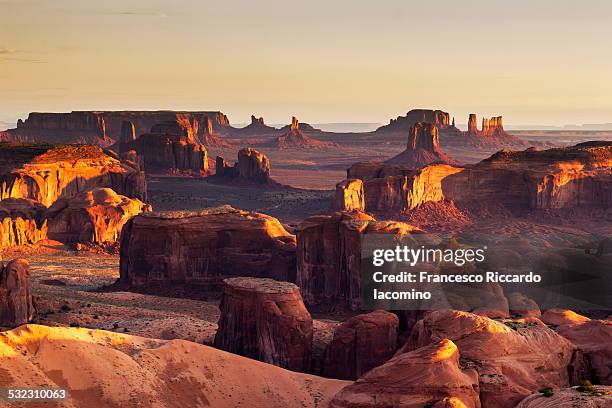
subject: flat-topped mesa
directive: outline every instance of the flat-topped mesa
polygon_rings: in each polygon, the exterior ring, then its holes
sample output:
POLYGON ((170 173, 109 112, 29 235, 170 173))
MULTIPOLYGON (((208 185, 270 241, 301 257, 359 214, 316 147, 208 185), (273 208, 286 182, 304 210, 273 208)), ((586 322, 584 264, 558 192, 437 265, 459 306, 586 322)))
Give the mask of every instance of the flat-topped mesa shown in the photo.
POLYGON ((140 158, 145 172, 152 173, 185 173, 195 175, 205 175, 208 171, 208 161, 207 150, 196 137, 197 131, 188 121, 180 120, 161 122, 153 125, 150 132, 142 135, 132 142, 122 144, 120 150, 124 152, 134 150, 140 158))
POLYGON ((218 286, 224 277, 239 275, 243 276, 266 277, 287 281, 295 281, 295 237, 287 232, 277 219, 263 214, 238 210, 228 206, 193 212, 151 212, 138 215, 132 218, 124 225, 121 237, 120 262, 120 281, 131 287, 162 286, 179 286, 205 289, 218 286))
POLYGON ((221 312, 214 344, 218 348, 295 371, 306 371, 310 369, 313 335, 313 321, 303 302, 299 289, 293 283, 250 277, 237 277, 224 280, 224 290, 220 306, 221 312))
POLYGON ((413 126, 419 122, 429 123, 435 125, 440 129, 454 128, 454 123, 450 125, 450 117, 449 113, 440 110, 424 109, 414 109, 407 112, 406 116, 400 116, 395 119, 390 119, 389 124, 380 127, 375 131, 388 132, 408 132, 413 126))
POLYGON ((297 273, 296 282, 309 306, 323 309, 334 308, 347 308, 355 310, 359 309, 361 296, 360 282, 361 242, 364 234, 391 234, 399 237, 421 231, 417 228, 401 222, 385 221, 376 221, 373 217, 358 211, 352 212, 337 212, 331 215, 312 216, 299 225, 297 235, 297 273))
POLYGON ((0 248, 4 248, 29 244, 34 244, 39 241, 47 239, 47 221, 45 217, 45 213, 46 207, 36 201, 20 198, 9 198, 0 201, 0 248))
MULTIPOLYGON (((599 208, 608 209, 612 207, 612 142, 590 142, 568 147, 540 151, 532 148, 522 151, 503 150, 476 164, 464 168, 435 163, 418 170, 412 170, 402 166, 372 162, 356 163, 347 172, 348 179, 361 179, 363 183, 364 211, 376 213, 401 213, 408 212, 428 202, 453 201, 459 209, 482 208, 482 204, 504 207, 517 215, 523 215, 532 210, 553 210, 568 209, 585 210, 599 208)), ((351 208, 352 204, 343 199, 338 192, 334 208, 351 208)))
POLYGON ((216 159, 216 173, 214 177, 214 181, 219 182, 229 181, 247 185, 249 184, 274 186, 279 185, 270 176, 270 162, 266 155, 252 148, 243 148, 238 153, 238 161, 231 167, 220 155, 216 159))
POLYGON ((60 143, 83 143, 106 147, 122 140, 123 130, 123 122, 127 121, 133 124, 136 136, 149 132, 152 126, 158 123, 167 121, 180 120, 189 122, 194 129, 194 135, 201 140, 210 128, 217 133, 224 133, 231 128, 227 117, 219 111, 197 111, 193 112, 175 111, 74 111, 67 113, 30 113, 25 121, 19 120, 17 128, 7 130, 3 135, 6 140, 16 141, 60 143))
POLYGON ((16 327, 30 322, 34 316, 35 311, 32 300, 29 266, 28 262, 24 259, 15 259, 7 263, 0 263, 0 326, 9 327, 16 327))
POLYGON ((57 199, 73 197, 81 192, 98 187, 108 187, 125 196, 138 198, 142 200, 146 200, 146 181, 143 173, 105 153, 98 147, 83 145, 62 145, 22 144, 9 142, 0 144, 0 198, 27 198, 38 202, 46 206, 51 206, 57 199))
POLYGON ((49 221, 48 232, 49 238, 66 243, 113 244, 118 242, 121 231, 125 223, 132 217, 143 212, 151 211, 151 207, 137 199, 132 199, 115 193, 111 188, 97 188, 79 194, 75 197, 68 199, 61 199, 55 202, 46 213, 49 221))
POLYGON ((386 161, 385 163, 394 164, 400 164, 406 168, 417 169, 432 163, 442 163, 451 164, 456 162, 453 159, 441 151, 439 144, 438 128, 436 124, 418 122, 410 128, 406 150, 398 155, 386 161))

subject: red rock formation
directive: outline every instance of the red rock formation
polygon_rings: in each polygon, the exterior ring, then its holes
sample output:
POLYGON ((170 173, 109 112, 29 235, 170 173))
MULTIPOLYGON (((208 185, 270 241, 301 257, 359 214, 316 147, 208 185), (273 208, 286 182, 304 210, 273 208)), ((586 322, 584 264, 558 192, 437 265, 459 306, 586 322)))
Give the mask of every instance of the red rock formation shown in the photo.
POLYGON ((29 263, 23 259, 15 259, 5 264, 0 262, 0 326, 11 327, 15 327, 30 322, 34 315, 34 310, 30 285, 29 263))
POLYGON ((536 302, 523 294, 518 292, 512 292, 507 296, 510 310, 510 314, 523 317, 535 317, 539 318, 541 314, 540 308, 536 302))
POLYGON ((594 383, 612 385, 612 367, 610 363, 612 360, 612 321, 608 320, 593 320, 568 310, 562 310, 555 309, 546 311, 541 318, 548 324, 556 326, 556 331, 562 336, 566 338, 576 345, 581 352, 586 356, 592 368, 592 378, 589 379, 594 383))
POLYGON ((16 199, 11 198, 0 201, 0 248, 10 247, 29 244, 33 244, 39 241, 47 239, 47 221, 44 217, 45 207, 35 201, 26 199, 16 199))
POLYGON ((51 206, 46 214, 49 219, 48 234, 50 238, 66 243, 82 243, 105 244, 118 242, 123 225, 132 217, 143 212, 150 211, 151 207, 137 199, 132 199, 115 193, 111 188, 98 188, 78 194, 76 197, 68 199, 60 199, 51 206))
POLYGON ((60 143, 83 143, 106 147, 121 139, 124 120, 134 125, 136 135, 147 133, 151 127, 160 122, 179 121, 190 124, 194 131, 194 135, 201 140, 205 139, 205 134, 212 134, 210 127, 217 134, 223 133, 231 129, 228 119, 223 113, 217 111, 199 112, 150 111, 79 111, 67 113, 30 113, 25 121, 19 120, 17 128, 5 132, 6 140, 16 141, 60 143))
POLYGON ((470 115, 469 113, 468 126, 468 133, 474 133, 474 134, 478 133, 477 123, 477 119, 476 114, 471 113, 470 115))
POLYGON ((363 314, 353 317, 336 328, 333 335, 333 339, 326 349, 324 362, 323 375, 330 378, 345 379, 356 379, 369 370, 382 364, 392 357, 397 349, 397 336, 399 321, 397 315, 382 310, 378 310, 367 314, 363 314))
POLYGON ((137 139, 136 134, 136 130, 134 124, 130 121, 123 121, 122 123, 120 143, 123 144, 132 142, 137 139))
POLYGON ((612 387, 606 386, 595 386, 596 392, 581 392, 578 387, 559 389, 554 389, 551 396, 546 396, 540 392, 534 394, 527 397, 518 404, 515 408, 605 408, 612 407, 612 387))
POLYGON ((46 206, 52 205, 57 199, 74 197, 80 192, 99 187, 108 187, 120 194, 146 200, 146 183, 144 174, 108 155, 99 148, 91 146, 68 146, 28 145, 9 143, 0 144, 0 198, 25 198, 34 200, 46 206))
POLYGON ((432 163, 439 163, 452 164, 456 162, 440 150, 438 135, 438 129, 436 125, 422 122, 417 122, 414 126, 410 128, 407 147, 405 151, 385 162, 391 164, 400 164, 410 169, 418 169, 432 163))
POLYGON ((440 138, 442 146, 464 147, 469 147, 475 149, 490 149, 513 148, 525 148, 531 145, 528 141, 523 140, 506 132, 503 127, 503 120, 501 116, 489 118, 482 118, 482 127, 478 130, 476 114, 471 113, 468 119, 468 128, 467 132, 461 132, 453 126, 440 132, 440 138))
POLYGON ((394 234, 400 236, 414 232, 419 232, 418 228, 399 222, 385 221, 378 222, 368 215, 360 212, 338 212, 331 215, 312 216, 299 225, 297 235, 297 276, 296 281, 308 305, 324 308, 347 307, 358 310, 360 302, 360 278, 361 240, 363 234, 394 234))
POLYGON ((513 407, 528 395, 544 387, 566 387, 570 385, 568 368, 572 363, 575 346, 538 320, 531 318, 515 321, 514 329, 503 323, 470 313, 448 310, 431 312, 415 325, 410 337, 402 351, 408 352, 429 345, 434 344, 442 338, 451 339, 458 347, 465 366, 472 366, 478 371, 480 387, 480 400, 483 406, 500 407, 513 407))
POLYGON ((365 206, 363 185, 363 181, 359 179, 349 179, 341 182, 336 185, 335 195, 332 207, 334 210, 341 211, 352 211, 354 210, 365 211, 365 206))
POLYGON ((132 287, 181 285, 187 287, 218 285, 225 276, 243 276, 266 277, 287 281, 295 281, 295 237, 287 232, 277 219, 263 214, 242 211, 226 206, 194 212, 154 212, 141 214, 129 220, 122 229, 120 257, 120 281, 132 287))
POLYGON ((303 302, 298 287, 291 283, 259 278, 238 277, 225 280, 223 296, 220 304, 221 314, 218 330, 215 337, 215 346, 226 351, 249 357, 295 371, 307 371, 310 366, 313 332, 313 321, 303 302))
POLYGON ((250 124, 243 128, 234 129, 233 133, 243 136, 245 135, 247 136, 254 135, 252 136, 262 135, 266 135, 276 133, 278 130, 273 127, 266 125, 262 116, 258 118, 251 114, 251 120, 250 124))
POLYGON ((292 117, 292 122, 288 130, 269 143, 265 143, 263 146, 281 149, 289 149, 293 148, 306 149, 316 149, 337 147, 336 143, 321 141, 307 136, 300 125, 297 118, 292 117))
POLYGON ((216 168, 215 181, 225 182, 230 181, 246 185, 250 184, 276 186, 279 184, 270 178, 270 162, 266 155, 252 148, 243 148, 238 153, 238 162, 231 166, 219 155, 216 159, 216 168))
MULTIPOLYGON (((420 408, 444 402, 471 408, 480 408, 478 373, 472 368, 465 369, 460 366, 460 351, 453 341, 445 339, 411 352, 397 355, 386 363, 371 370, 352 384, 344 388, 331 400, 330 408, 420 408)), ((503 407, 500 405, 491 405, 491 407, 503 407)))
MULTIPOLYGON (((416 123, 421 122, 436 125, 437 128, 444 129, 449 128, 450 120, 450 115, 446 112, 440 110, 422 109, 412 109, 404 116, 400 116, 395 119, 391 119, 388 125, 381 126, 375 132, 399 132, 404 133, 409 131, 416 123)), ((454 129, 454 122, 452 126, 454 129)))
POLYGON ((143 134, 133 142, 122 144, 120 150, 124 151, 135 150, 140 157, 145 171, 152 173, 184 173, 200 175, 205 175, 208 171, 208 163, 207 150, 196 138, 194 128, 183 121, 160 122, 152 127, 150 133, 143 134))

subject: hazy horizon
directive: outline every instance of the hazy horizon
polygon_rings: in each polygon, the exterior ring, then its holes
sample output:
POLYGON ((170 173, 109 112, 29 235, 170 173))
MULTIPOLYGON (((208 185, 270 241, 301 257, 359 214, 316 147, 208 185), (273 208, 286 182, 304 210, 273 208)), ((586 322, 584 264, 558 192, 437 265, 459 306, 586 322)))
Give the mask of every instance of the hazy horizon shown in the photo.
POLYGON ((125 1, 111 0, 104 3, 85 1, 0 0, 0 121, 12 123, 32 111, 109 110, 219 110, 227 114, 232 123, 247 123, 251 114, 264 117, 267 123, 288 123, 292 114, 309 123, 385 123, 415 107, 447 110, 462 125, 470 112, 483 116, 503 115, 506 126, 553 126, 612 123, 612 56, 607 50, 612 40, 612 3, 601 1, 581 3, 567 1, 461 2, 442 1, 430 4, 393 0, 375 3, 363 1, 312 2, 291 4, 277 0, 254 2, 177 0, 125 1))

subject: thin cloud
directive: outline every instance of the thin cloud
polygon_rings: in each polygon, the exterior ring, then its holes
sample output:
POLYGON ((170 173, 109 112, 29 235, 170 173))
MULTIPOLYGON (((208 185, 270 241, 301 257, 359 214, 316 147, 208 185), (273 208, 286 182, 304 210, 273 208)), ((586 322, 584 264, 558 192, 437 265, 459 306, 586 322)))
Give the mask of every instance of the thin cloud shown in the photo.
POLYGON ((132 16, 142 16, 155 17, 164 18, 168 17, 168 15, 162 12, 148 11, 120 11, 116 12, 113 12, 105 13, 109 15, 132 16))
POLYGON ((8 48, 0 47, 0 55, 6 55, 13 54, 17 53, 17 50, 8 48))

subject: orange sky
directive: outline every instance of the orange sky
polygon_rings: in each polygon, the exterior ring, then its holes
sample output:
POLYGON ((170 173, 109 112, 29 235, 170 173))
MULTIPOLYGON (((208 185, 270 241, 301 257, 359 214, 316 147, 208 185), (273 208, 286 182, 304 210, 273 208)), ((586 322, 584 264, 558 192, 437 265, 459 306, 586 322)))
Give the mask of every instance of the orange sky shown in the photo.
POLYGON ((146 1, 0 0, 0 121, 12 121, 30 111, 64 111, 86 109, 164 109, 223 110, 234 123, 248 121, 252 112, 272 123, 287 122, 293 113, 305 122, 384 122, 415 107, 444 108, 464 124, 470 111, 487 116, 502 114, 507 124, 555 124, 612 122, 612 3, 607 1, 435 1, 377 1, 348 0, 295 2, 275 0, 245 1, 150 0, 146 1))

